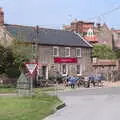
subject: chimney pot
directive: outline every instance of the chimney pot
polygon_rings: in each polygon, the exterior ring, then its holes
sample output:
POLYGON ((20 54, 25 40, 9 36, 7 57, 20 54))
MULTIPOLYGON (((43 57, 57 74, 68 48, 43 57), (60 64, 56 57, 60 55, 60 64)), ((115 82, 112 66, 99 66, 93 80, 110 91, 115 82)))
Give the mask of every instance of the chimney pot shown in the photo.
POLYGON ((98 30, 100 30, 101 24, 99 23, 96 24, 98 30))
POLYGON ((0 26, 4 25, 4 12, 3 8, 0 8, 0 26))

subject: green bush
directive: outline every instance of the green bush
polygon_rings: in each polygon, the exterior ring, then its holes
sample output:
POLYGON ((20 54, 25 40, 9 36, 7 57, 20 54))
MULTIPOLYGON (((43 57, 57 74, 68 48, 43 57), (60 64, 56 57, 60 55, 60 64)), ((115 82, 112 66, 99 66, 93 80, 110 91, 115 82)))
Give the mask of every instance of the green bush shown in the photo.
POLYGON ((0 84, 0 88, 15 88, 15 86, 11 84, 7 84, 3 85, 5 84, 0 84))
POLYGON ((10 78, 18 78, 20 74, 20 72, 19 68, 18 68, 14 66, 9 68, 6 70, 6 75, 10 78))

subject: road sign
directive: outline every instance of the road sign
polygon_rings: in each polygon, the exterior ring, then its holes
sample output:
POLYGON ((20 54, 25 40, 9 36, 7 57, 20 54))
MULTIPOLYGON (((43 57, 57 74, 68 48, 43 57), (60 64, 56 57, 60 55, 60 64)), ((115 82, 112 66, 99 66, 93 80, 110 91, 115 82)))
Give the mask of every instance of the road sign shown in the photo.
POLYGON ((36 62, 27 62, 29 63, 25 63, 25 65, 30 74, 32 75, 37 67, 38 67, 38 63, 36 62))
POLYGON ((18 80, 17 81, 17 91, 19 96, 27 96, 32 95, 32 91, 31 93, 32 89, 31 91, 32 87, 31 89, 30 84, 31 81, 27 79, 27 76, 23 73, 22 72, 18 80))

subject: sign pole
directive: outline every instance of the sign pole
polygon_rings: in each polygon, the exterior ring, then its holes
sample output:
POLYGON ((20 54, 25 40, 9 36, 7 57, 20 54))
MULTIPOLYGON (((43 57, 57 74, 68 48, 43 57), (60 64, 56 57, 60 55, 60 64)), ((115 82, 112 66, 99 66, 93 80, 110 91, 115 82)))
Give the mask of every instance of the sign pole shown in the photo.
POLYGON ((33 80, 31 75, 30 85, 30 89, 31 93, 30 93, 32 97, 33 87, 33 81, 32 83, 33 80))

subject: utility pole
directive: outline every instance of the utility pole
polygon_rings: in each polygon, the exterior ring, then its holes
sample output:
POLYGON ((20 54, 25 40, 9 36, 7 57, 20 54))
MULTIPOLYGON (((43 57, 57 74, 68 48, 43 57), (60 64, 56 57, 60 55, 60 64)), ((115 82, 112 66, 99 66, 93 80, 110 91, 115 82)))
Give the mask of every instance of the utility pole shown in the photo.
POLYGON ((36 35, 35 42, 36 50, 36 54, 35 59, 37 63, 38 61, 38 38, 39 30, 39 26, 37 24, 36 29, 36 35))
MULTIPOLYGON (((39 54, 38 49, 39 51, 38 46, 38 40, 39 30, 39 26, 37 25, 35 29, 35 44, 34 42, 35 46, 35 62, 38 63, 38 52, 39 54)), ((35 83, 35 86, 38 80, 38 69, 36 69, 35 83)))

